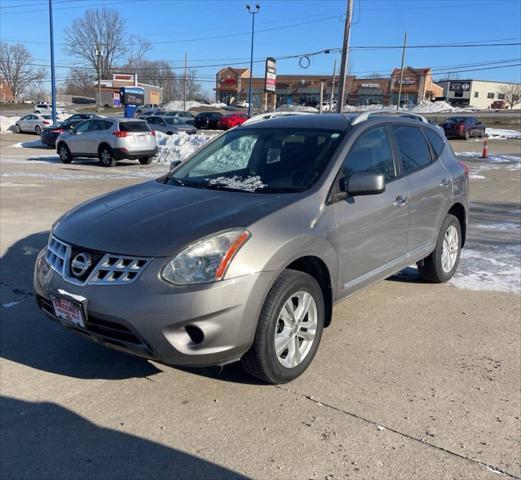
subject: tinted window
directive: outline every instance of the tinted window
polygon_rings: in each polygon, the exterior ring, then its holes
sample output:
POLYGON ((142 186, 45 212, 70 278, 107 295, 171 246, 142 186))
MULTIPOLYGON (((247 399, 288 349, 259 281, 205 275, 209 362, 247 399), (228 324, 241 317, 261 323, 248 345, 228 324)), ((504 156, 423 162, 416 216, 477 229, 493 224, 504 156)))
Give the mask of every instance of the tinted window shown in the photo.
POLYGON ((444 142, 440 135, 437 134, 437 133, 430 129, 425 129, 424 132, 426 135, 436 155, 436 157, 440 156, 443 150, 444 146, 444 142))
POLYGON ((345 180, 350 178, 355 173, 370 171, 378 172, 384 174, 388 181, 396 176, 391 146, 385 127, 379 127, 368 131, 362 134, 355 142, 348 154, 342 167, 345 180))
POLYGON ((93 120, 91 123, 92 125, 90 130, 92 131, 97 130, 95 131, 101 130, 105 130, 111 127, 112 126, 112 122, 104 120, 93 120))
POLYGON ((92 122, 90 121, 84 121, 77 126, 76 129, 77 132, 84 132, 88 131, 90 126, 92 122))
POLYGON ((120 131, 133 132, 146 132, 150 131, 150 129, 147 123, 143 121, 138 121, 134 122, 120 122, 119 127, 120 131))
POLYGON ((419 128, 407 126, 395 125, 393 129, 396 138, 404 172, 404 174, 410 173, 429 164, 431 160, 430 152, 426 141, 419 128))

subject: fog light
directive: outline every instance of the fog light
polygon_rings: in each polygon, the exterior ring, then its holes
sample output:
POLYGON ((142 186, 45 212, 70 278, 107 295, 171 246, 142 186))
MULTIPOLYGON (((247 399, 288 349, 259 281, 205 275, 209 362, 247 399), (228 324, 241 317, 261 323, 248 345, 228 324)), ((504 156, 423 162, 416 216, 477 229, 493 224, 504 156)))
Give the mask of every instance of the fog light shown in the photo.
POLYGON ((186 327, 185 325, 185 330, 188 335, 192 341, 193 343, 198 344, 202 343, 204 340, 204 332, 199 327, 192 325, 187 325, 186 327))

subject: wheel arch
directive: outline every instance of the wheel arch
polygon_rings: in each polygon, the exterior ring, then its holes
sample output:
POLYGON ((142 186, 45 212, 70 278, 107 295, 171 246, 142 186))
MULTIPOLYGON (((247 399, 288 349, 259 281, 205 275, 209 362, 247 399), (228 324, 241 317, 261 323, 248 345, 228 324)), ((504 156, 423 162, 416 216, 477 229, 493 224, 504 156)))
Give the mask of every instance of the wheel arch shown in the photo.
POLYGON ((98 147, 97 151, 98 153, 98 157, 101 153, 101 151, 103 147, 107 147, 112 153, 112 147, 106 142, 101 142, 98 147))
POLYGON ((456 203, 449 209, 448 214, 454 215, 459 221, 461 229, 462 235, 462 248, 465 244, 466 236, 467 214, 466 210, 463 204, 459 203, 456 203))

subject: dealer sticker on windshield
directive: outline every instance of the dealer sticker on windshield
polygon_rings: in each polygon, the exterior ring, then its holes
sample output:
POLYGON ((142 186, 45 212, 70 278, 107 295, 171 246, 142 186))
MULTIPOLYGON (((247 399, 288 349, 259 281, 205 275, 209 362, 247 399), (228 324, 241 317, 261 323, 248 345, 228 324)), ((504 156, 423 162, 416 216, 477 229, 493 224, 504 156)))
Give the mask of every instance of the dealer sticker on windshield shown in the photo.
POLYGON ((56 317, 74 325, 84 328, 85 324, 84 315, 82 306, 78 303, 64 298, 57 297, 53 297, 52 301, 56 317))

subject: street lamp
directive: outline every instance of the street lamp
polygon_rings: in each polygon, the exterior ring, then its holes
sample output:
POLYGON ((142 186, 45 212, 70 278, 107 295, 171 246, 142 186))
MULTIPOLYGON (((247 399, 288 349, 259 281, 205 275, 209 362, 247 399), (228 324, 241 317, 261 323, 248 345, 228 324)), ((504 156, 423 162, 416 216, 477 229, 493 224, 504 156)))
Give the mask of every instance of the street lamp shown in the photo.
POLYGON ((260 7, 257 3, 255 6, 255 11, 250 5, 246 5, 246 9, 252 16, 252 24, 251 45, 250 68, 249 88, 248 99, 248 116, 252 117, 251 116, 252 100, 252 93, 253 85, 252 87, 253 73, 253 63, 254 41, 255 15, 259 13, 260 7))

